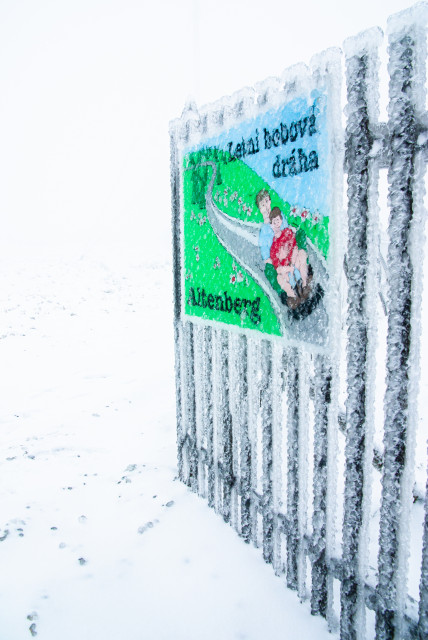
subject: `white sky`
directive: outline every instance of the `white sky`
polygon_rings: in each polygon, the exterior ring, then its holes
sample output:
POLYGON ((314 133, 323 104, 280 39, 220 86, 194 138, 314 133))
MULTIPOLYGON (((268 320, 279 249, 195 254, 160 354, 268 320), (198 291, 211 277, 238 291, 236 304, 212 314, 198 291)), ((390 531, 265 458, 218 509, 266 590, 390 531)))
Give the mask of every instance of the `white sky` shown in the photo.
POLYGON ((333 0, 289 3, 282 0, 215 0, 162 0, 155 2, 139 0, 0 0, 0 201, 1 223, 0 250, 21 253, 38 246, 57 248, 70 241, 89 252, 102 245, 116 251, 116 243, 145 257, 168 259, 170 252, 170 213, 168 121, 180 115, 186 99, 192 96, 202 105, 281 71, 299 61, 308 62, 313 54, 330 46, 340 46, 344 39, 376 24, 385 28, 388 15, 414 4, 403 0, 360 0, 352 4, 333 0))

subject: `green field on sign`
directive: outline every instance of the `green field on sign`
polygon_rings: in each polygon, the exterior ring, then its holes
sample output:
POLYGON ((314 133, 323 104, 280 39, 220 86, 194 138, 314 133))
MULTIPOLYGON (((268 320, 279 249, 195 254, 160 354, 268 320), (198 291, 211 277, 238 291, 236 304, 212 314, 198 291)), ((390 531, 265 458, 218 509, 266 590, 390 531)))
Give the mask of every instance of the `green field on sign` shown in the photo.
POLYGON ((289 223, 297 228, 296 237, 300 245, 304 243, 307 235, 325 257, 328 252, 328 217, 316 222, 311 218, 302 217, 302 212, 281 199, 275 191, 249 167, 239 160, 231 160, 227 153, 217 149, 202 149, 185 156, 183 160, 185 306, 187 314, 214 321, 227 323, 245 329, 255 329, 265 334, 281 335, 280 326, 271 302, 261 288, 245 270, 222 246, 211 228, 206 212, 205 203, 206 190, 212 175, 212 166, 197 166, 208 161, 216 163, 217 173, 212 195, 217 207, 229 215, 244 220, 260 224, 264 221, 255 203, 256 193, 265 188, 271 195, 272 207, 278 206, 289 223), (222 299, 222 308, 209 308, 207 301, 209 295, 222 299))

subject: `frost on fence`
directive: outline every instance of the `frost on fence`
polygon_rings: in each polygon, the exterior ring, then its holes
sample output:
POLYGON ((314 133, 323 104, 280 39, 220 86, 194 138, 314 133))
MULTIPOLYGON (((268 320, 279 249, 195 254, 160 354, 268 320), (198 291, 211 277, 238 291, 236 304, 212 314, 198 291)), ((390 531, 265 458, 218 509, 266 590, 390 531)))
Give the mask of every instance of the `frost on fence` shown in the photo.
POLYGON ((381 33, 376 29, 345 41, 347 95, 346 162, 348 189, 348 248, 346 256, 346 266, 348 291, 347 330, 347 373, 345 479, 342 558, 343 570, 341 589, 341 615, 340 619, 341 637, 349 639, 363 636, 360 630, 364 627, 364 585, 365 571, 363 554, 367 543, 364 534, 367 525, 368 513, 364 507, 368 505, 367 496, 370 489, 371 455, 370 447, 374 428, 369 395, 373 384, 369 363, 370 351, 375 345, 375 327, 373 327, 370 300, 374 298, 373 285, 375 281, 374 272, 373 248, 375 243, 372 231, 376 224, 371 200, 377 200, 374 176, 376 169, 371 153, 374 140, 373 132, 377 123, 377 83, 378 49, 381 33))
POLYGON ((412 503, 412 479, 418 378, 419 316, 424 245, 421 184, 426 162, 425 63, 425 4, 389 21, 390 86, 389 123, 378 123, 378 51, 382 44, 382 32, 377 28, 344 43, 347 94, 345 146, 342 141, 340 96, 341 56, 334 50, 315 58, 309 69, 301 65, 199 110, 191 105, 171 127, 172 153, 178 461, 180 478, 201 495, 246 541, 262 548, 264 559, 302 599, 310 599, 312 613, 326 617, 331 631, 339 630, 342 639, 361 639, 374 632, 378 640, 396 637, 426 637, 428 625, 427 599, 428 535, 426 531, 419 602, 407 596, 408 521, 412 503), (388 168, 390 217, 387 297, 379 282, 380 236, 378 182, 380 168, 388 168), (384 334, 378 328, 377 308, 388 315, 387 363, 377 361, 384 334), (379 370, 386 373, 385 419, 379 428, 379 370), (344 165, 347 176, 347 231, 341 200, 344 165), (276 263, 276 241, 282 236, 290 251, 276 263), (376 440, 380 432, 384 437, 383 448, 376 440), (346 359, 346 376, 338 373, 346 359), (347 236, 345 259, 341 239, 347 236), (346 296, 346 319, 341 307, 346 296), (347 409, 339 411, 339 397, 347 409), (376 494, 382 482, 382 498, 376 494))
POLYGON ((333 381, 334 357, 338 350, 336 336, 340 328, 339 282, 341 277, 340 233, 340 188, 343 159, 339 122, 340 62, 338 51, 329 51, 314 61, 310 70, 303 65, 287 70, 282 78, 273 78, 197 112, 192 105, 172 127, 174 232, 176 279, 177 394, 179 467, 180 478, 200 493, 245 540, 263 548, 263 557, 303 599, 312 584, 312 611, 327 617, 331 611, 331 580, 327 575, 327 554, 333 547, 332 507, 327 488, 333 484, 326 471, 334 466, 335 397, 337 392, 337 374, 333 381), (287 242, 296 253, 296 261, 283 277, 269 252, 275 232, 262 239, 273 223, 269 216, 276 206, 280 213, 279 233, 288 232, 287 242), (314 422, 314 436, 306 425, 310 415, 314 422), (314 458, 314 471, 308 469, 307 456, 314 458), (308 573, 308 558, 313 566, 308 573), (309 402, 317 408, 309 411, 309 402))

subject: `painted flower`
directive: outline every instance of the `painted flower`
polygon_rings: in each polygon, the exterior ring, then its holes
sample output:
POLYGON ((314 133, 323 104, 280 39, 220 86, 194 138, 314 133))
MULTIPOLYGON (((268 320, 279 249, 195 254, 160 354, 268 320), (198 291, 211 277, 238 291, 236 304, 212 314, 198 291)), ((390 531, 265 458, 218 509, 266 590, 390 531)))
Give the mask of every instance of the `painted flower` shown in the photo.
POLYGON ((314 224, 316 224, 322 222, 323 218, 322 214, 317 210, 316 210, 313 215, 312 217, 314 224))
POLYGON ((301 213, 301 217, 303 220, 307 218, 308 216, 308 211, 304 209, 301 213))
POLYGON ((230 283, 235 284, 236 282, 236 276, 235 274, 231 274, 230 277, 230 283))
POLYGON ((239 282, 243 282, 244 278, 244 277, 241 271, 240 270, 237 274, 237 281, 239 282))
POLYGON ((196 254, 196 261, 199 262, 200 258, 199 254, 196 254))

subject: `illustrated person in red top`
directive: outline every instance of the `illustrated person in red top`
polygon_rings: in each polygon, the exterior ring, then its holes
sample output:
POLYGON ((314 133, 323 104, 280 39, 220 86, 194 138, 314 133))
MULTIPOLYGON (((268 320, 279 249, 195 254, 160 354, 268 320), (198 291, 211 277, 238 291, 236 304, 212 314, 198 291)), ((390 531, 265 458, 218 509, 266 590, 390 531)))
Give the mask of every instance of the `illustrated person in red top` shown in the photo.
POLYGON ((274 235, 270 251, 270 258, 274 267, 277 272, 277 280, 279 285, 286 293, 290 298, 303 297, 303 290, 306 286, 308 277, 308 267, 306 251, 298 248, 294 231, 290 228, 281 229, 282 221, 282 215, 281 211, 278 207, 274 207, 270 214, 270 222, 274 235))

